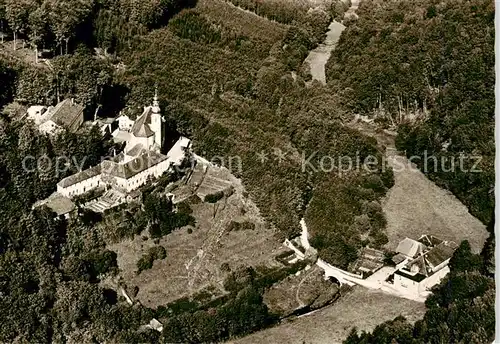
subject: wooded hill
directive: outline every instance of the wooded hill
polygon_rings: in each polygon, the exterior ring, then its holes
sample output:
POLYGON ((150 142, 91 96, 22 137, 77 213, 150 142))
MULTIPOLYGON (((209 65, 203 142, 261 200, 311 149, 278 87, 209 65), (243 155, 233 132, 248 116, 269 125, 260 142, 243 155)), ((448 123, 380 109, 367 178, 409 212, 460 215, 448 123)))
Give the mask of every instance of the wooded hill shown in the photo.
MULTIPOLYGON (((451 169, 451 159, 455 160, 456 172, 445 172, 442 168, 434 169, 434 160, 429 161, 427 175, 438 184, 452 191, 470 209, 471 213, 485 223, 489 222, 494 204, 493 186, 494 182, 494 90, 495 80, 494 63, 494 3, 486 0, 455 1, 419 0, 415 1, 392 1, 364 0, 357 13, 361 16, 345 30, 327 66, 327 79, 332 88, 340 90, 347 98, 353 111, 363 114, 377 115, 379 121, 388 125, 398 125, 397 147, 409 156, 436 156, 439 162, 444 158, 446 170, 451 169), (470 171, 477 159, 468 157, 480 156, 481 160, 476 168, 484 171, 480 173, 463 172, 458 168, 461 154, 465 155, 464 170, 470 171)), ((425 168, 422 160, 419 167, 425 168)))
MULTIPOLYGON (((308 211, 313 215, 321 211, 333 212, 348 225, 354 224, 356 216, 365 215, 365 227, 350 227, 350 237, 335 232, 346 228, 310 222, 315 234, 322 235, 320 250, 326 250, 330 262, 343 266, 356 259, 358 248, 369 242, 380 242, 381 227, 371 230, 371 214, 378 213, 367 205, 375 202, 393 181, 379 172, 353 171, 345 173, 302 170, 303 160, 316 153, 312 162, 317 168, 322 156, 361 158, 380 154, 374 141, 340 123, 345 116, 340 98, 327 88, 317 85, 308 88, 299 72, 303 60, 318 40, 316 34, 326 28, 323 21, 300 21, 283 24, 248 13, 219 0, 202 0, 193 8, 183 9, 166 23, 151 24, 146 14, 121 25, 112 24, 130 2, 135 11, 149 4, 166 4, 162 1, 120 1, 92 1, 92 11, 79 19, 85 30, 70 29, 78 34, 55 39, 49 33, 44 39, 45 45, 56 49, 58 56, 51 60, 52 68, 32 64, 5 50, 0 57, 1 98, 2 106, 15 100, 24 106, 55 103, 58 98, 73 97, 93 112, 100 106, 99 114, 113 116, 126 105, 126 113, 134 117, 152 98, 156 83, 168 125, 193 139, 195 152, 206 158, 225 157, 226 166, 242 179, 248 192, 281 240, 299 234, 300 222, 312 197, 308 211), (343 199, 356 192, 355 208, 338 206, 331 198, 321 201, 321 195, 337 193, 343 199), (229 156, 241 159, 241 168, 227 164, 229 156), (107 25, 121 33, 106 39, 107 25), (331 243, 340 236, 344 244, 336 246, 331 243), (256 153, 265 153, 262 161, 256 153), (95 55, 95 47, 103 51, 95 55)), ((54 192, 56 180, 49 170, 47 175, 18 168, 23 155, 43 156, 92 154, 95 159, 107 154, 108 143, 96 138, 96 131, 53 141, 37 133, 36 129, 4 116, 0 128, 0 195, 3 206, 0 218, 1 266, 6 268, 0 278, 0 308, 9 320, 0 326, 0 341, 51 342, 69 338, 77 342, 93 341, 136 342, 214 342, 245 334, 273 324, 276 319, 262 302, 263 289, 294 271, 276 271, 275 277, 257 276, 250 271, 244 282, 237 288, 226 286, 231 295, 208 308, 186 299, 156 310, 125 306, 112 291, 98 287, 99 280, 116 270, 116 257, 103 249, 111 233, 103 233, 101 219, 84 214, 71 223, 51 219, 51 214, 31 208, 32 202, 54 192), (153 331, 138 333, 137 328, 155 316, 165 316, 164 310, 176 309, 162 335, 153 331), (44 231, 50 234, 45 240, 38 239, 44 231)), ((129 227, 116 229, 115 237, 121 238, 138 235, 150 221, 162 222, 153 233, 158 237, 176 229, 172 214, 145 210, 125 214, 129 227)), ((329 13, 319 11, 319 18, 329 19, 329 13)), ((32 31, 28 28, 18 36, 28 37, 32 31)), ((15 8, 8 0, 5 9, 15 8)), ((150 258, 146 257, 143 265, 148 266, 150 258)), ((16 29, 11 21, 9 32, 16 29)), ((43 7, 48 0, 36 4, 43 7)))

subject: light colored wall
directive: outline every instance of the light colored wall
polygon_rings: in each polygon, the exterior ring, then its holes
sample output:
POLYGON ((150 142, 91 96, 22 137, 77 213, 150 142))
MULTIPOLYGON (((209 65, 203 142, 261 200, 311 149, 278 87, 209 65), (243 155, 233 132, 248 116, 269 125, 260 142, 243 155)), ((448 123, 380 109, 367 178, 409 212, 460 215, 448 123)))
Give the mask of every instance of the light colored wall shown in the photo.
POLYGON ((57 187, 57 192, 69 198, 79 195, 83 194, 101 185, 102 185, 101 174, 96 176, 92 177, 83 181, 72 185, 68 187, 64 188, 59 185, 57 187))
POLYGON ((407 292, 418 293, 419 291, 419 283, 403 276, 396 274, 394 274, 394 287, 398 290, 399 290, 403 292, 407 292))
POLYGON ((170 161, 166 160, 162 162, 145 170, 126 180, 126 185, 124 188, 129 192, 145 184, 150 177, 154 177, 157 178, 163 174, 163 173, 169 169, 169 162, 170 161))

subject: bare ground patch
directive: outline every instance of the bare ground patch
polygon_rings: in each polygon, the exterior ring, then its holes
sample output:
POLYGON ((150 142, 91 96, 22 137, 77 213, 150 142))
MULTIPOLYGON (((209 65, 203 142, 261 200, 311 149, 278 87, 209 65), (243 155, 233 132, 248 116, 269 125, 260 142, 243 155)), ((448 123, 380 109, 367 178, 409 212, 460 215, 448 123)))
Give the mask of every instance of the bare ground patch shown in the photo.
POLYGON ((161 238, 159 244, 166 248, 167 254, 165 259, 155 261, 152 268, 136 275, 136 263, 148 248, 155 245, 152 239, 145 240, 140 236, 107 247, 116 252, 120 274, 129 290, 135 286, 140 287, 136 298, 143 304, 149 307, 163 305, 182 297, 188 297, 210 286, 220 294, 224 294, 223 282, 229 271, 220 267, 225 263, 232 270, 241 265, 254 266, 264 265, 269 266, 280 266, 273 257, 286 250, 276 238, 275 233, 262 219, 256 206, 243 196, 243 188, 240 182, 226 171, 220 170, 210 174, 231 182, 235 191, 230 197, 221 200, 214 204, 202 203, 191 205, 197 225, 189 231, 187 226, 161 238), (227 230, 231 221, 250 222, 255 225, 254 229, 233 231, 227 230))
POLYGON ((356 326, 359 330, 372 331, 377 325, 401 315, 405 316, 411 323, 422 318, 425 312, 425 304, 405 299, 398 298, 384 293, 356 286, 353 291, 343 296, 333 304, 308 315, 296 319, 292 321, 230 342, 237 344, 285 343, 290 344, 330 344, 342 343, 349 333, 352 327, 356 326))

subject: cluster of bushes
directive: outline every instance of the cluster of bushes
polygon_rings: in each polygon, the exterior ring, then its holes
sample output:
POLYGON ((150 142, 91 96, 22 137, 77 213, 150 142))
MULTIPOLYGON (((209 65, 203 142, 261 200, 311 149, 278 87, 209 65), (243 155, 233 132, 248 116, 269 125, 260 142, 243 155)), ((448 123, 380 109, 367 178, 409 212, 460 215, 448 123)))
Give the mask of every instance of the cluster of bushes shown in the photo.
POLYGON ((64 177, 77 172, 79 168, 85 169, 100 162, 101 156, 106 155, 111 143, 103 138, 99 130, 95 127, 89 130, 83 130, 77 134, 67 132, 58 136, 51 138, 41 134, 33 125, 16 122, 2 121, 0 123, 1 130, 0 135, 0 160, 2 161, 0 169, 1 180, 0 185, 0 196, 3 204, 8 204, 10 208, 15 207, 29 209, 35 201, 46 198, 55 191, 57 182, 64 177), (59 157, 71 157, 71 161, 64 161, 59 157), (44 162, 37 165, 37 159, 44 162), (27 157, 34 157, 34 159, 24 159, 27 157))
POLYGON ((115 252, 107 250, 102 251, 94 251, 81 256, 71 255, 64 259, 62 265, 62 270, 67 278, 74 280, 87 281, 99 281, 98 277, 107 273, 116 274, 118 269, 117 262, 117 256, 115 252))
POLYGON ((231 221, 228 225, 227 230, 228 232, 237 231, 244 230, 242 231, 250 230, 254 230, 255 228, 255 224, 249 221, 239 222, 235 221, 231 221))
POLYGON ((195 226, 195 221, 194 217, 190 215, 189 211, 185 212, 178 211, 174 212, 172 201, 165 196, 159 196, 155 194, 144 194, 144 211, 141 215, 141 221, 148 224, 151 237, 158 238, 168 234, 175 230, 188 225, 195 226))
POLYGON ((156 246, 148 249, 148 251, 141 257, 137 263, 137 274, 145 270, 151 269, 155 260, 161 260, 166 258, 166 251, 164 247, 162 246, 156 246))
POLYGON ((193 213, 193 211, 190 205, 186 201, 182 201, 184 202, 181 202, 176 205, 176 209, 178 213, 189 215, 193 213))

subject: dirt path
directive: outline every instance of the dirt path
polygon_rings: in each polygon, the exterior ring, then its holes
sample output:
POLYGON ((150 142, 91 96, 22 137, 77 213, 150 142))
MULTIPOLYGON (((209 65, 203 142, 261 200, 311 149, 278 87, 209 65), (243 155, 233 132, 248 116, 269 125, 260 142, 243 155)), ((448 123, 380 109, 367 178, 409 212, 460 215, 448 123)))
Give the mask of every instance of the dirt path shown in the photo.
POLYGON ((371 331, 380 323, 394 319, 397 315, 402 315, 412 322, 422 318, 425 311, 425 305, 414 301, 402 299, 377 291, 373 291, 357 286, 352 292, 345 295, 333 304, 311 314, 263 331, 229 342, 237 344, 265 344, 270 343, 305 344, 333 344, 342 343, 349 333, 352 327, 356 326, 359 330, 371 331))
POLYGON ((325 41, 318 46, 318 47, 311 51, 305 60, 305 62, 309 64, 310 68, 310 72, 313 80, 319 80, 322 84, 326 84, 325 66, 327 62, 330 57, 332 51, 335 47, 345 26, 340 23, 336 21, 332 21, 329 27, 325 41))
MULTIPOLYGON (((305 60, 305 62, 309 64, 310 68, 310 72, 312 76, 312 80, 316 80, 325 85, 326 81, 325 66, 327 62, 336 46, 341 34, 345 28, 343 24, 334 20, 329 26, 324 42, 317 46, 318 47, 311 51, 305 60)), ((360 0, 352 0, 351 6, 345 14, 346 17, 352 16, 356 16, 355 12, 359 5, 360 0)))

